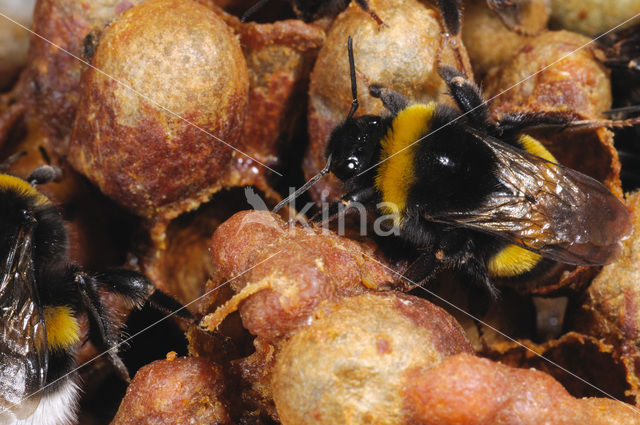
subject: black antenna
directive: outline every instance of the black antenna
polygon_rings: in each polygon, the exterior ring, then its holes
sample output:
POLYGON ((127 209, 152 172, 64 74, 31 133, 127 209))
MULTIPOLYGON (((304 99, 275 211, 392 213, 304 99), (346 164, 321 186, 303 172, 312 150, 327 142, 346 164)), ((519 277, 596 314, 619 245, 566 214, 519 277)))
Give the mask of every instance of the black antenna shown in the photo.
POLYGON ((329 172, 331 164, 331 155, 329 155, 325 166, 322 170, 303 185, 292 194, 282 201, 276 205, 272 211, 274 213, 278 212, 282 207, 306 191, 321 178, 329 172))
MULTIPOLYGON (((276 205, 272 211, 274 214, 285 205, 306 191, 321 178, 329 172, 330 170, 332 159, 330 154, 327 158, 327 163, 323 169, 292 194, 276 205)), ((358 108, 356 75, 355 70, 355 64, 353 52, 353 44, 352 37, 348 36, 348 51, 350 71, 350 75, 352 94, 352 105, 345 121, 350 120, 358 108)), ((260 0, 264 2, 268 0, 260 0)))
POLYGON ((353 43, 352 38, 350 35, 348 38, 348 53, 350 70, 350 74, 352 95, 352 105, 350 110, 345 121, 350 119, 355 113, 358 108, 359 104, 357 98, 357 86, 355 68, 355 64, 353 50, 353 43))
POLYGON ((0 163, 0 172, 4 172, 7 169, 15 162, 22 157, 28 154, 27 153, 26 151, 20 151, 20 152, 13 154, 2 163, 0 163))
POLYGON ((243 14, 241 18, 241 22, 246 22, 247 18, 248 18, 264 6, 269 0, 259 0, 258 2, 251 7, 243 14))

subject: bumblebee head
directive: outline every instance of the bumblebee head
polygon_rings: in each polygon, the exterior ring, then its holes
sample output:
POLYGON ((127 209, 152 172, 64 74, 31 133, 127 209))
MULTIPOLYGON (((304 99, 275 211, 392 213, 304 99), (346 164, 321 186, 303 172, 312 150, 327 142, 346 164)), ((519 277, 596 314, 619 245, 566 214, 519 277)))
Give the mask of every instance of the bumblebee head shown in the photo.
POLYGON ((342 181, 355 177, 367 169, 375 163, 379 156, 380 142, 385 130, 384 120, 380 116, 367 115, 359 117, 347 119, 344 123, 334 129, 330 137, 326 154, 331 156, 331 172, 342 181))
POLYGON ((0 232, 5 235, 10 235, 16 232, 20 228, 26 226, 30 226, 35 222, 34 211, 41 195, 31 186, 25 181, 16 177, 0 174, 0 232))
POLYGON ((382 117, 370 115, 353 118, 358 108, 356 76, 352 37, 348 36, 348 52, 352 97, 351 109, 343 123, 334 129, 330 137, 326 152, 327 163, 323 169, 292 194, 275 206, 272 212, 277 212, 285 205, 306 191, 328 172, 332 172, 342 181, 354 178, 373 164, 380 149, 380 140, 387 125, 382 117))
POLYGON ((6 255, 21 243, 20 235, 32 237, 34 242, 34 256, 37 268, 45 264, 54 263, 65 254, 66 246, 66 232, 60 214, 52 203, 32 185, 25 180, 6 174, 0 174, 0 235, 3 235, 3 239, 0 243, 0 255, 6 255))

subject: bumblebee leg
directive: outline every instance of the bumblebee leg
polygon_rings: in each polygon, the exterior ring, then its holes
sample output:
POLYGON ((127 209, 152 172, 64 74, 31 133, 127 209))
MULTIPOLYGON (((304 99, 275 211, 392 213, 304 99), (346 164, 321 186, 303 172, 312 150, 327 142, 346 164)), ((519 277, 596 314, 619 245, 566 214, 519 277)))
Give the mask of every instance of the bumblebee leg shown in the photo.
POLYGON ((406 281, 407 285, 411 287, 416 286, 423 286, 429 282, 440 270, 440 262, 434 254, 433 252, 424 252, 406 268, 402 274, 401 279, 406 281))
POLYGON ((144 275, 135 271, 124 269, 110 269, 96 276, 96 281, 100 288, 102 288, 112 293, 117 294, 129 301, 132 307, 139 308, 146 303, 160 312, 167 314, 175 313, 182 318, 191 319, 191 314, 181 304, 171 297, 161 291, 156 289, 154 284, 144 275))
POLYGON ((376 197, 376 189, 371 186, 367 186, 362 188, 354 190, 348 193, 342 197, 342 201, 350 204, 353 203, 360 203, 364 204, 369 202, 376 197))
POLYGON ((462 22, 462 6, 460 0, 438 0, 437 2, 442 18, 447 35, 455 37, 460 34, 462 22))
POLYGON ((609 59, 605 60, 604 64, 608 67, 615 69, 622 70, 628 70, 636 72, 640 72, 640 56, 631 59, 625 58, 617 58, 609 59))
POLYGON ((38 185, 48 183, 54 181, 59 181, 62 176, 62 171, 59 167, 47 165, 43 165, 33 170, 26 180, 32 185, 38 185))
POLYGON ((379 27, 382 26, 386 25, 380 18, 373 10, 371 10, 369 5, 368 0, 355 0, 355 1, 362 10, 369 14, 371 18, 375 20, 379 27))
POLYGON ((487 103, 482 95, 480 88, 475 84, 467 79, 461 72, 450 66, 442 65, 438 67, 438 72, 448 86, 450 94, 462 112, 477 126, 481 128, 485 128, 492 124, 490 117, 489 109, 487 103))
POLYGON ((193 321, 193 317, 187 308, 170 296, 159 290, 157 290, 149 297, 148 302, 150 306, 166 315, 175 314, 181 318, 193 321))
POLYGON ((534 36, 542 32, 542 30, 535 31, 531 31, 522 25, 522 15, 521 0, 487 0, 488 7, 495 13, 496 13, 504 25, 510 30, 522 36, 534 36))
POLYGON ((88 313, 89 329, 89 339, 101 353, 106 353, 110 362, 111 362, 119 376, 128 383, 130 379, 129 373, 121 358, 117 355, 117 350, 120 340, 117 330, 113 329, 106 311, 99 295, 97 281, 93 277, 81 272, 77 272, 74 277, 84 305, 88 313))
POLYGON ((496 286, 491 281, 488 274, 486 266, 484 263, 474 256, 469 255, 465 257, 458 267, 461 271, 471 278, 478 286, 484 288, 490 296, 492 300, 497 300, 500 292, 496 286))
POLYGON ((140 273, 134 271, 123 269, 110 269, 95 277, 96 284, 108 291, 120 295, 129 300, 133 307, 139 307, 146 302, 148 298, 153 292, 155 288, 153 284, 147 277, 140 273))
POLYGON ((350 202, 345 200, 340 201, 331 203, 326 210, 324 209, 317 212, 311 217, 309 221, 321 227, 327 226, 333 221, 342 217, 348 213, 350 206, 350 202))
POLYGON ((344 214, 357 203, 365 205, 375 198, 376 194, 376 189, 371 186, 366 186, 352 191, 343 196, 340 201, 330 204, 327 211, 323 210, 319 211, 311 217, 310 221, 316 223, 320 223, 323 225, 330 222, 344 214), (322 217, 322 221, 317 221, 322 217))
POLYGON ((331 203, 326 210, 322 209, 316 212, 309 220, 312 223, 317 224, 322 226, 326 223, 328 223, 337 217, 340 213, 344 213, 340 207, 344 205, 341 201, 331 203))
POLYGON ((377 84, 369 85, 369 92, 371 96, 378 98, 382 101, 384 107, 394 115, 397 115, 402 110, 409 106, 409 100, 401 94, 382 85, 377 84))
POLYGON ((265 5, 267 4, 269 0, 260 0, 257 2, 246 11, 245 12, 241 17, 241 22, 246 22, 249 17, 259 10, 265 5))
POLYGON ((576 117, 567 112, 535 112, 533 113, 513 113, 500 116, 497 125, 498 136, 508 141, 515 140, 524 130, 533 129, 543 130, 547 129, 559 131, 569 127, 576 117))
POLYGON ((437 4, 440 11, 445 32, 444 32, 438 55, 438 58, 442 57, 442 53, 447 45, 450 45, 455 54, 459 68, 463 71, 466 76, 471 77, 473 74, 468 62, 464 60, 462 52, 461 25, 462 27, 462 2, 459 0, 438 0, 437 4))
POLYGON ((484 235, 475 235, 463 229, 450 229, 441 233, 438 244, 439 248, 435 255, 446 268, 459 271, 470 280, 486 290, 493 299, 497 298, 499 294, 498 290, 491 281, 488 273, 485 261, 476 255, 478 246, 482 246, 484 235))

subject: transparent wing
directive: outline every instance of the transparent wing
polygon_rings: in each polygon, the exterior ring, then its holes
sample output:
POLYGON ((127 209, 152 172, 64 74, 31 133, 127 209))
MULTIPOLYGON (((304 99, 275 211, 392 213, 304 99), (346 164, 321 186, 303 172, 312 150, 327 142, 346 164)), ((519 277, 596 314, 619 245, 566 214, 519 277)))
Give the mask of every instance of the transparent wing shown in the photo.
POLYGON ((3 316, 0 322, 0 423, 12 422, 12 418, 20 419, 30 416, 38 405, 40 398, 40 389, 45 385, 48 357, 45 325, 34 280, 31 250, 31 231, 23 227, 16 236, 15 242, 9 250, 4 264, 0 265, 0 308, 3 316))
POLYGON ((484 142, 493 152, 497 160, 496 175, 503 187, 488 197, 481 206, 471 211, 459 212, 449 212, 425 218, 429 220, 454 224, 493 234, 535 251, 548 258, 567 263, 585 265, 600 265, 609 263, 615 259, 621 247, 621 241, 627 238, 632 230, 631 217, 624 204, 599 182, 581 173, 512 147, 496 139, 468 127, 468 132, 484 142))

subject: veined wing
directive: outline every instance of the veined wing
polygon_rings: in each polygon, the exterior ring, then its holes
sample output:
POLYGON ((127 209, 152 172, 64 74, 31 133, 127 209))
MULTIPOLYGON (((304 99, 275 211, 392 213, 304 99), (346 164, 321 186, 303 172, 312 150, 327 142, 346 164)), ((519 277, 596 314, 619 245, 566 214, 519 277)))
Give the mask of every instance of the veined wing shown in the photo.
POLYGON ((623 203, 599 182, 579 172, 517 149, 490 136, 481 133, 469 127, 468 132, 482 141, 492 150, 497 162, 495 173, 501 187, 485 199, 482 205, 470 211, 459 212, 453 211, 425 217, 427 220, 449 223, 491 233, 555 260, 571 264, 592 265, 606 264, 614 260, 621 247, 621 241, 627 238, 632 230, 631 216, 623 203))
POLYGON ((45 385, 48 357, 45 324, 34 278, 32 255, 32 228, 28 225, 19 229, 14 242, 8 252, 5 263, 0 266, 0 309, 2 316, 0 323, 0 424, 30 416, 38 405, 40 400, 40 389, 45 385))

